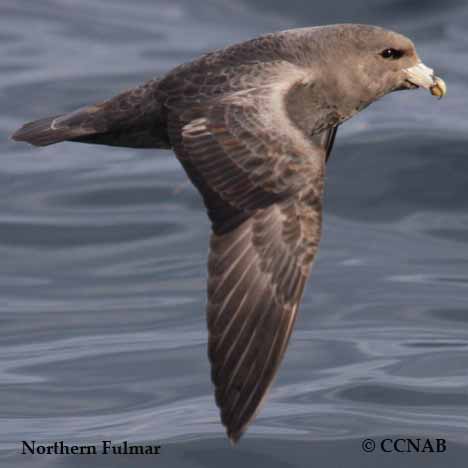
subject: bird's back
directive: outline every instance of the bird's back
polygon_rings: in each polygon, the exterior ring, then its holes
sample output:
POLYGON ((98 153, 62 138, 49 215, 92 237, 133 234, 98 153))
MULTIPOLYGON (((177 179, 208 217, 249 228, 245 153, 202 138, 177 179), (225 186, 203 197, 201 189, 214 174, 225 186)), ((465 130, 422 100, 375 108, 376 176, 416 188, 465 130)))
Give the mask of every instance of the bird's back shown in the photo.
POLYGON ((83 107, 73 112, 40 119, 26 124, 11 137, 15 140, 25 141, 37 146, 45 146, 63 141, 69 141, 139 148, 168 148, 172 147, 167 130, 168 113, 175 112, 183 113, 186 109, 222 95, 263 86, 272 80, 272 75, 280 72, 279 64, 286 63, 299 65, 305 56, 310 54, 309 42, 314 35, 314 28, 301 29, 270 34, 208 53, 186 64, 178 66, 160 79, 153 79, 138 87, 125 91, 106 101, 83 107))

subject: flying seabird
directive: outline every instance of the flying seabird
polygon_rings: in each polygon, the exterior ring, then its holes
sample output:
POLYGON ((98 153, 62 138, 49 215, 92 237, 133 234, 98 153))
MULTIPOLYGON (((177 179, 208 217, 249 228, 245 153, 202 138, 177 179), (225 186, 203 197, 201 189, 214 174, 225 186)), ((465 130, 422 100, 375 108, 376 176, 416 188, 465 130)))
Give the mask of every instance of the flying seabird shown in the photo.
POLYGON ((209 261, 207 321, 209 333, 209 351, 216 401, 229 438, 236 443, 254 417, 266 395, 287 347, 309 271, 320 240, 325 164, 330 155, 338 126, 379 98, 393 91, 424 87, 440 98, 446 93, 446 84, 421 62, 413 43, 402 35, 375 26, 343 24, 290 30, 271 34, 209 53, 187 64, 180 65, 163 77, 124 92, 108 100, 67 113, 25 124, 11 138, 40 146, 69 141, 136 148, 172 148, 187 174, 203 198, 212 226, 209 261))

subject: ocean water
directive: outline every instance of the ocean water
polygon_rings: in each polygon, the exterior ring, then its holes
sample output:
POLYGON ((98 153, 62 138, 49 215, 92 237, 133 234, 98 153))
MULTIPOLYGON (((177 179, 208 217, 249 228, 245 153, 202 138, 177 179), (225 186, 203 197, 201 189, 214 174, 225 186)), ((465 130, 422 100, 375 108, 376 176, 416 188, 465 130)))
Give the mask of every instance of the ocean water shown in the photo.
POLYGON ((207 0, 200 4, 187 0, 79 0, 0 0, 0 467, 164 467, 253 466, 285 467, 464 466, 468 449, 468 139, 468 4, 462 0, 431 1, 373 0, 315 2, 302 0, 207 0), (323 238, 289 348, 266 404, 236 449, 228 445, 214 402, 206 354, 205 289, 209 226, 200 200, 171 152, 112 148, 67 143, 40 149, 9 141, 8 136, 23 122, 102 100, 153 77, 208 50, 274 30, 339 22, 374 23, 401 31, 413 38, 424 61, 446 80, 449 94, 440 102, 421 90, 387 96, 341 127, 327 173, 323 238), (47 444, 59 440, 82 445, 105 441, 161 444, 160 456, 85 456, 21 455, 21 440, 47 444), (400 437, 447 439, 445 453, 363 453, 362 440, 400 437))

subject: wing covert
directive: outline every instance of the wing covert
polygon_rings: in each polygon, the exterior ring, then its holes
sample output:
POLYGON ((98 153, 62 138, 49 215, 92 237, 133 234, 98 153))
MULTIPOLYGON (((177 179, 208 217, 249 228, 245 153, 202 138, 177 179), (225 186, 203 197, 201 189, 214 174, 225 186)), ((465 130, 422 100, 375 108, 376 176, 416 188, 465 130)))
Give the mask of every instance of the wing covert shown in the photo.
MULTIPOLYGON (((215 99, 186 111, 185 115, 190 114, 190 120, 186 122, 175 116, 169 119, 169 134, 179 159, 189 175, 203 194, 207 187, 214 192, 227 204, 237 210, 247 212, 266 207, 297 193, 306 185, 317 188, 317 194, 321 191, 325 153, 324 147, 312 139, 308 139, 290 120, 280 101, 283 91, 272 86, 252 89, 215 99), (203 184, 197 184, 193 179, 203 180, 203 184)), ((212 199, 204 199, 209 210, 212 199)), ((216 221, 213 228, 217 231, 216 221)))

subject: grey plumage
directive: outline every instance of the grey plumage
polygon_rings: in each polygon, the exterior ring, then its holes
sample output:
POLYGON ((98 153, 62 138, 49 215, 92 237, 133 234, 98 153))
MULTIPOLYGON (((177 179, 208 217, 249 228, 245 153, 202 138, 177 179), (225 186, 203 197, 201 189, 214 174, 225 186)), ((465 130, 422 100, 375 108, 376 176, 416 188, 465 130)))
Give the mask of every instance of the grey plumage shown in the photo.
POLYGON ((387 92, 417 87, 403 71, 420 61, 410 40, 400 35, 375 27, 359 25, 337 25, 288 31, 272 34, 210 53, 190 63, 177 67, 165 76, 103 102, 63 115, 27 124, 13 135, 13 139, 43 146, 64 140, 140 148, 172 148, 204 200, 213 230, 210 244, 207 315, 209 335, 209 350, 216 401, 221 411, 221 417, 231 441, 237 441, 257 411, 271 384, 286 349, 312 262, 320 239, 322 198, 325 164, 330 155, 338 126, 387 92), (382 50, 404 50, 400 60, 385 60, 382 50))
POLYGON ((84 107, 73 112, 44 119, 26 124, 11 137, 15 140, 28 142, 36 146, 45 146, 63 141, 73 141, 87 143, 138 148, 171 148, 164 126, 161 105, 155 94, 159 80, 151 80, 143 85, 126 91, 107 101, 84 107))

